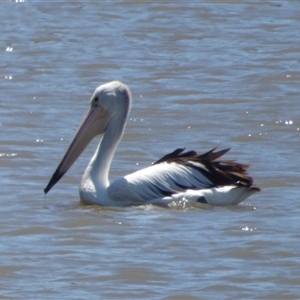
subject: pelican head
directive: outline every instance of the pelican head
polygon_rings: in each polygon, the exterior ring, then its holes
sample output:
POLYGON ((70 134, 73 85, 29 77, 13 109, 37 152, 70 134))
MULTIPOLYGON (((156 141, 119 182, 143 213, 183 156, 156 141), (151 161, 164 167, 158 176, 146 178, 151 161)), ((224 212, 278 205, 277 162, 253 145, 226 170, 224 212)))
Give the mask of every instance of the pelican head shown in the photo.
POLYGON ((131 94, 129 88, 125 85, 118 81, 114 81, 97 87, 93 94, 90 103, 90 108, 76 132, 62 159, 48 184, 44 190, 45 194, 58 182, 69 169, 91 141, 91 140, 97 136, 104 135, 104 136, 101 144, 105 144, 102 150, 107 157, 101 156, 105 160, 105 164, 101 170, 104 176, 108 176, 108 172, 111 160, 115 149, 123 133, 123 129, 130 109, 131 101, 131 94), (109 131, 110 137, 105 143, 105 133, 109 131))

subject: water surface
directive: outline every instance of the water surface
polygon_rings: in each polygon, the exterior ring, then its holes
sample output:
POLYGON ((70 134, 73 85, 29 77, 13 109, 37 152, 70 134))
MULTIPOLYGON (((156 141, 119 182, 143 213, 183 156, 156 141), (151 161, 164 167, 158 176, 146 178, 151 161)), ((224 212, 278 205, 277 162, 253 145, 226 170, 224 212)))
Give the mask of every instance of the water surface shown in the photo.
POLYGON ((160 2, 100 2, 48 2, 0 2, 0 123, 1 196, 0 299, 221 299, 300 299, 299 200, 299 154, 300 4, 295 1, 268 1, 258 4, 246 1, 237 3, 160 2), (224 208, 200 207, 165 209, 150 206, 134 208, 105 208, 79 205, 78 189, 80 178, 98 142, 94 141, 62 180, 44 197, 43 190, 87 109, 92 92, 97 86, 112 80, 120 80, 129 85, 133 95, 133 105, 124 137, 117 151, 111 170, 112 179, 147 166, 178 146, 203 152, 215 147, 233 148, 225 157, 251 164, 250 173, 263 191, 236 207, 224 208))

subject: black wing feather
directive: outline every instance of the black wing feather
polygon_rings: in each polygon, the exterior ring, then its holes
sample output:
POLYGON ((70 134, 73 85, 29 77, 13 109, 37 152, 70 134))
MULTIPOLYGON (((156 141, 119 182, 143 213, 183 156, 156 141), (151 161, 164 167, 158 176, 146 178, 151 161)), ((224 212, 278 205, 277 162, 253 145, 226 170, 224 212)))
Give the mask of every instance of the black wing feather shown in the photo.
POLYGON ((233 184, 239 186, 247 186, 249 187, 253 185, 253 179, 248 175, 246 171, 249 166, 250 165, 238 163, 232 160, 221 160, 220 158, 230 150, 230 148, 221 150, 219 151, 215 151, 215 148, 203 154, 199 154, 194 151, 190 151, 184 152, 185 148, 179 148, 174 151, 164 156, 153 164, 168 163, 176 163, 185 165, 196 169, 203 174, 216 186, 232 185, 233 184))

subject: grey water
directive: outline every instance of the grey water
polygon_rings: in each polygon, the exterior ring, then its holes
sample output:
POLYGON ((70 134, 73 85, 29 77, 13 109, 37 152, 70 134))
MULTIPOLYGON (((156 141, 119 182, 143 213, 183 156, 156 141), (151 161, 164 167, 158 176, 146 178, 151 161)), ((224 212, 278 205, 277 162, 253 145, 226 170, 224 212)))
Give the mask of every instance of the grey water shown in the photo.
POLYGON ((300 192, 299 183, 300 121, 299 117, 300 63, 300 1, 258 1, 247 1, 192 1, 178 2, 98 1, 56 2, 10 1, 0 3, 0 174, 1 178, 0 209, 0 299, 7 299, 300 299, 300 192), (166 209, 151 206, 119 208, 108 208, 80 205, 78 189, 81 176, 99 141, 94 141, 59 183, 45 197, 43 191, 89 105, 89 100, 96 86, 112 80, 120 80, 131 87, 133 104, 125 134, 116 153, 111 169, 111 180, 147 166, 165 154, 179 147, 204 152, 214 148, 231 148, 226 158, 250 164, 249 172, 262 191, 235 207, 181 207, 166 209))

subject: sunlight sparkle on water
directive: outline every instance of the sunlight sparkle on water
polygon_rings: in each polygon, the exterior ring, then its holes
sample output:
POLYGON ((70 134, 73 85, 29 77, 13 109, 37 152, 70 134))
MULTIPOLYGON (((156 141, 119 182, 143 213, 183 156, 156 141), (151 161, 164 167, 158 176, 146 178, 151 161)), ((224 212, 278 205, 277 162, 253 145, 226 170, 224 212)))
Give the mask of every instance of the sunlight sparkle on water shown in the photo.
POLYGON ((277 124, 284 123, 286 125, 292 125, 293 123, 293 121, 292 120, 288 120, 284 121, 280 120, 275 122, 277 124))
POLYGON ((244 231, 253 231, 257 229, 258 228, 250 228, 247 226, 241 228, 243 232, 244 231))
POLYGON ((17 153, 0 153, 0 157, 12 157, 17 156, 17 153))

